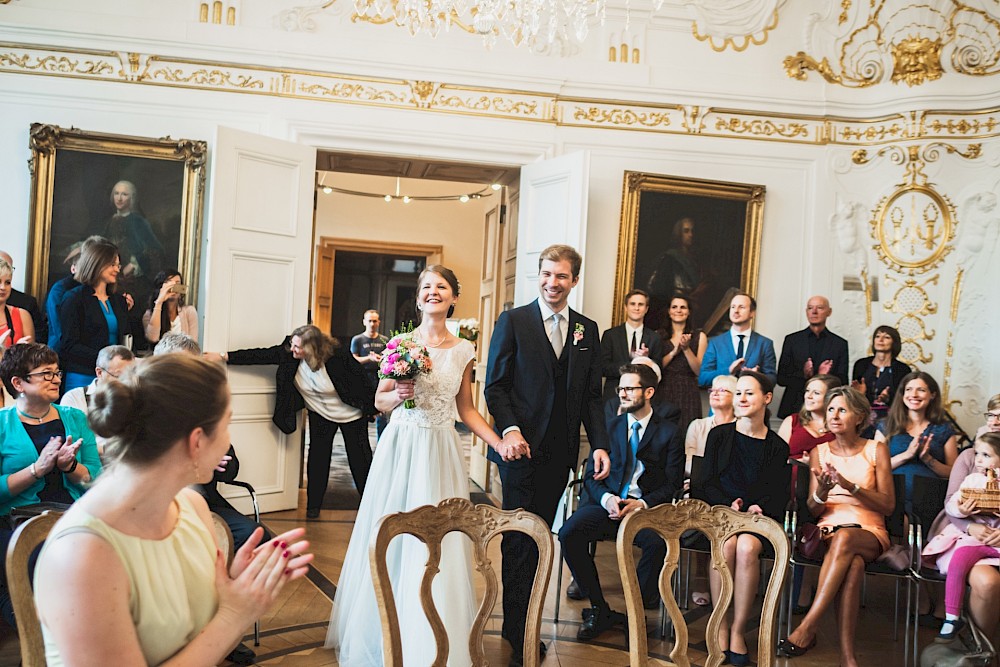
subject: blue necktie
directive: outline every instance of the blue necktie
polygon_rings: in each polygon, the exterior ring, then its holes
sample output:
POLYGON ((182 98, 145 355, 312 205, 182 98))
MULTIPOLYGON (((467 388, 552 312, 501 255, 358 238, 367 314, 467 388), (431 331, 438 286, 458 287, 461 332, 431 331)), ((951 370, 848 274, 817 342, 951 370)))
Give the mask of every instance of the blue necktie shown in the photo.
POLYGON ((629 444, 630 458, 627 462, 626 467, 626 474, 621 492, 620 497, 624 499, 628 497, 628 493, 632 477, 635 471, 637 455, 637 451, 640 443, 639 432, 641 424, 637 420, 631 426, 632 432, 629 439, 629 444))

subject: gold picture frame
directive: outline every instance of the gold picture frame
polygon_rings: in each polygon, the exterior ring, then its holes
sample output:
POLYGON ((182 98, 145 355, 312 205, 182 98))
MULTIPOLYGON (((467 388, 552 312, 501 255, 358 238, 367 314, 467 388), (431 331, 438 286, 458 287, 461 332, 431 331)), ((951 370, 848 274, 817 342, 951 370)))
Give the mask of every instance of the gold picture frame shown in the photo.
POLYGON ((765 186, 735 183, 626 171, 624 180, 612 324, 624 322, 624 296, 635 287, 650 292, 650 308, 645 324, 655 329, 667 326, 666 312, 673 294, 684 293, 691 298, 693 325, 710 333, 724 323, 729 300, 736 289, 755 295, 757 288, 765 186))
POLYGON ((35 122, 30 129, 31 204, 26 288, 42 302, 52 284, 67 275, 78 244, 90 235, 119 230, 127 240, 122 248, 123 256, 130 241, 134 252, 121 258, 123 269, 118 281, 132 294, 139 317, 146 310, 153 279, 158 271, 177 268, 189 288, 186 303, 197 305, 207 146, 206 141, 164 138, 158 139, 92 132, 35 122), (124 180, 133 184, 134 202, 129 215, 141 217, 144 238, 140 243, 126 221, 114 228, 110 226, 116 210, 111 191, 124 180))

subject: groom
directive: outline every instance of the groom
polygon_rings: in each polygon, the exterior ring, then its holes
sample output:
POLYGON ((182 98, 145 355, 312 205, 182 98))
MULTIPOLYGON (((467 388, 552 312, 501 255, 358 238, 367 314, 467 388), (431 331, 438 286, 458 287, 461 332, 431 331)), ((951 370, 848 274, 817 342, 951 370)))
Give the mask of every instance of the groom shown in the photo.
MULTIPOLYGON (((487 405, 502 440, 488 456, 498 466, 502 484, 504 509, 523 508, 536 514, 552 525, 560 496, 567 485, 569 471, 578 464, 581 423, 585 426, 594 458, 595 479, 602 479, 610 473, 606 430, 603 426, 601 398, 601 354, 597 324, 566 306, 569 294, 578 281, 582 258, 574 248, 564 245, 551 245, 539 257, 539 300, 499 315, 491 340, 485 390, 487 405)), ((522 666, 525 619, 538 555, 533 540, 519 533, 505 533, 502 539, 503 634, 513 648, 512 667, 522 666)))

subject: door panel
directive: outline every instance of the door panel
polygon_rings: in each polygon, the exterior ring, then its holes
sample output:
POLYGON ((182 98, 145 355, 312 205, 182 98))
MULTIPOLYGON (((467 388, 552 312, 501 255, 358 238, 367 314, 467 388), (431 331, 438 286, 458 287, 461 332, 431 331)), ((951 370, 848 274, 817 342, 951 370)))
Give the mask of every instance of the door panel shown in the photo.
MULTIPOLYGON (((213 146, 211 182, 212 193, 203 255, 206 259, 204 294, 205 349, 218 351, 275 345, 307 318, 312 240, 312 216, 315 149, 219 126, 213 146)), ((286 436, 271 421, 275 398, 274 367, 252 367, 228 366, 233 412, 232 438, 241 466, 239 478, 256 486, 262 512, 296 508, 301 457, 301 431, 286 436)), ((238 489, 232 492, 239 510, 250 508, 238 489)))
MULTIPOLYGON (((583 150, 556 158, 523 166, 521 170, 520 193, 520 217, 517 235, 517 264, 514 305, 523 305, 537 297, 538 257, 544 248, 555 243, 571 245, 585 256, 589 154, 583 150)), ((569 305, 576 310, 583 301, 583 279, 569 296, 569 305)))

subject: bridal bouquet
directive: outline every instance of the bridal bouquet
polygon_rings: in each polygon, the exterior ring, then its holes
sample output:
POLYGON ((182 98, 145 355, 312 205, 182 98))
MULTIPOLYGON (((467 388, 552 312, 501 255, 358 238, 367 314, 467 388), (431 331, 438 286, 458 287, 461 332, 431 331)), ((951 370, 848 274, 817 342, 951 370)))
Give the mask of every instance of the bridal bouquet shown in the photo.
MULTIPOLYGON (((413 331, 394 336, 386 345, 383 358, 380 364, 378 372, 379 377, 383 379, 404 380, 410 380, 423 373, 429 373, 432 369, 432 361, 425 346, 416 340, 413 331)), ((415 407, 414 399, 408 399, 404 401, 404 408, 411 409, 415 407)))

